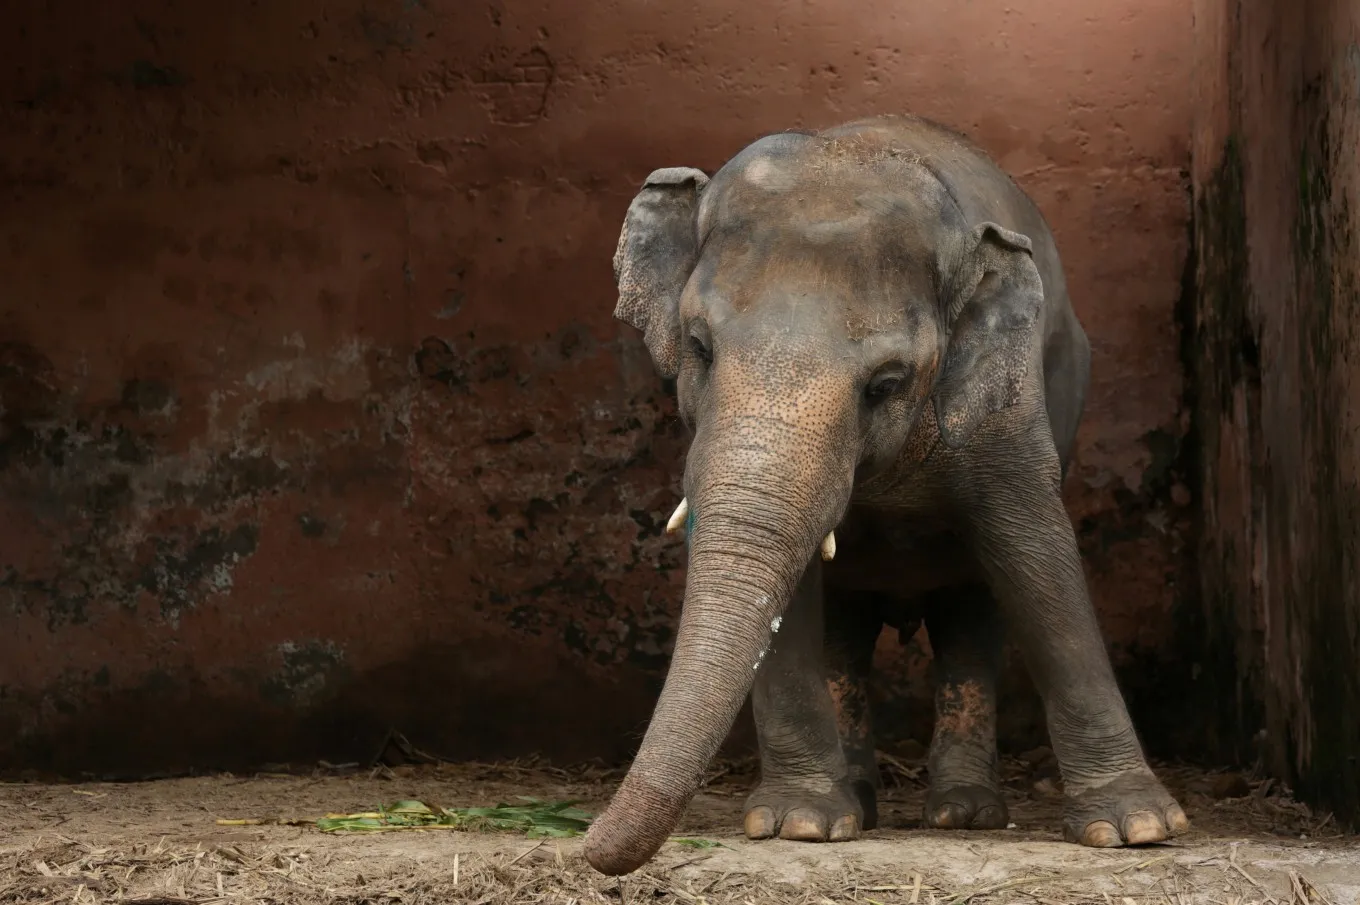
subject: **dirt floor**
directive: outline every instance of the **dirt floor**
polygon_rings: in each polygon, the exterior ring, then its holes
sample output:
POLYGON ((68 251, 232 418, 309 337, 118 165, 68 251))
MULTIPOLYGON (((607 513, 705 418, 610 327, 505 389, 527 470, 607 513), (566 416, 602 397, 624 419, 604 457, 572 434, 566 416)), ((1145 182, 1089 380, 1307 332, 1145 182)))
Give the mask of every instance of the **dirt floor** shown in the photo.
POLYGON ((0 784, 0 903, 246 903, 633 903, 750 903, 914 903, 920 905, 1224 904, 1360 905, 1360 837, 1339 834, 1330 819, 1292 801, 1270 782, 1173 766, 1159 768, 1193 820, 1193 833, 1174 844, 1122 850, 1089 850, 1062 842, 1052 759, 1042 752, 1004 764, 1014 828, 1001 832, 938 832, 918 828, 925 770, 909 756, 885 759, 884 827, 857 842, 833 845, 746 841, 739 834, 742 803, 755 775, 752 762, 720 765, 692 807, 677 835, 645 869, 621 880, 597 875, 583 862, 580 838, 536 840, 519 835, 439 830, 336 835, 282 821, 367 810, 394 800, 415 799, 443 806, 492 805, 521 796, 576 801, 593 814, 603 806, 622 771, 585 768, 564 770, 533 763, 482 765, 330 766, 305 771, 200 777, 131 784, 0 784), (218 821, 263 821, 242 826, 218 821))

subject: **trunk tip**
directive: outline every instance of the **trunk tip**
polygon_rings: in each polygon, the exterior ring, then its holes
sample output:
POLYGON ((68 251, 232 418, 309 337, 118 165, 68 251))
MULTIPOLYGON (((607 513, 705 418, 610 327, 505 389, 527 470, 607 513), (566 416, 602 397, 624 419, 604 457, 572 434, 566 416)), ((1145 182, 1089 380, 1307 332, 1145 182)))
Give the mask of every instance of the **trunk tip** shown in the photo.
POLYGON ((635 838, 619 838, 618 832, 611 832, 609 825, 596 822, 587 832, 584 849, 586 859, 593 869, 607 876, 619 876, 631 873, 643 866, 659 849, 661 845, 649 846, 645 841, 635 838))
POLYGON ((630 873, 642 867, 662 848, 693 794, 666 794, 641 776, 636 762, 608 807, 589 827, 584 844, 584 854, 591 867, 605 875, 618 876, 630 873))

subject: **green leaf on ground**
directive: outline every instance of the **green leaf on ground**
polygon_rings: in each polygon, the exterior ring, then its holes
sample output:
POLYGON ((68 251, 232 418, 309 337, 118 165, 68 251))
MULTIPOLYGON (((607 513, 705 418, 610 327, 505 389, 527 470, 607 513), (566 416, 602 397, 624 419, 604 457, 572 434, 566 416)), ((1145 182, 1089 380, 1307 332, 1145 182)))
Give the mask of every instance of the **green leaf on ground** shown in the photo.
POLYGON ((576 802, 547 803, 520 795, 523 805, 499 804, 493 807, 443 808, 412 800, 397 801, 371 812, 351 814, 328 814, 316 822, 322 832, 381 832, 401 830, 454 830, 506 832, 522 832, 531 837, 569 837, 579 835, 589 827, 592 815, 575 807, 576 802))
POLYGON ((713 840, 694 838, 674 838, 673 841, 677 844, 696 849, 708 849, 718 847, 728 847, 721 843, 713 840))

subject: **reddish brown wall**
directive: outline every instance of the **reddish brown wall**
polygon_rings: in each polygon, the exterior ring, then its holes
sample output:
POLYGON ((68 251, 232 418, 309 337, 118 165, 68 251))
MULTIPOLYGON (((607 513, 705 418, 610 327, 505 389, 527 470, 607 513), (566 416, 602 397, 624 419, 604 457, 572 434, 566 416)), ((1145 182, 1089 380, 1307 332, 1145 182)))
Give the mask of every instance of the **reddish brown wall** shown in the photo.
POLYGON ((1360 336, 1360 75, 1360 0, 1280 0, 1274 4, 1225 0, 1197 0, 1194 172, 1200 261, 1194 325, 1197 367, 1193 376, 1204 501, 1200 551, 1203 609, 1194 633, 1216 751, 1225 758, 1262 754, 1265 764, 1315 804, 1360 827, 1360 443, 1360 336))
MULTIPOLYGON (((0 35, 0 394, 0 764, 126 771, 367 754, 390 725, 450 755, 624 756, 635 742, 659 686, 682 584, 681 547, 659 531, 675 502, 684 437, 637 334, 612 321, 611 253, 625 206, 645 172, 665 164, 713 168, 761 132, 909 109, 971 132, 1030 190, 1053 222, 1095 353, 1094 384, 1070 492, 1100 609, 1135 702, 1155 702, 1171 629, 1188 497, 1173 473, 1183 426, 1176 307, 1187 250, 1190 10, 1173 0, 1040 4, 974 3, 438 3, 398 0, 213 4, 26 2, 0 35)), ((883 658, 910 705, 891 711, 893 733, 922 735, 920 650, 884 647, 883 658)), ((1033 700, 1022 695, 1003 731, 1019 741, 1038 731, 1033 700)))

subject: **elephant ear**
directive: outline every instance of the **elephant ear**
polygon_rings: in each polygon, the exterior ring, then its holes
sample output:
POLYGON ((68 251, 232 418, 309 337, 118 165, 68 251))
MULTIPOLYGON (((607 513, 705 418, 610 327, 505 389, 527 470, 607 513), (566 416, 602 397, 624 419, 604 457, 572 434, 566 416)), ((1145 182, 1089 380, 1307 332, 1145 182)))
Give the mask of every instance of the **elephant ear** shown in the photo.
POLYGON ((1031 241, 1025 236, 988 221, 975 227, 951 284, 956 288, 946 315, 950 336, 944 366, 933 397, 940 437, 949 448, 960 449, 987 416, 1017 403, 1028 371, 1044 296, 1041 278, 1033 259, 1031 241))
POLYGON ((613 316, 642 331, 657 371, 668 380, 678 375, 680 342, 679 299, 698 258, 695 213, 699 195, 709 178, 698 169, 682 167, 659 169, 649 175, 627 211, 612 264, 619 294, 613 316))

